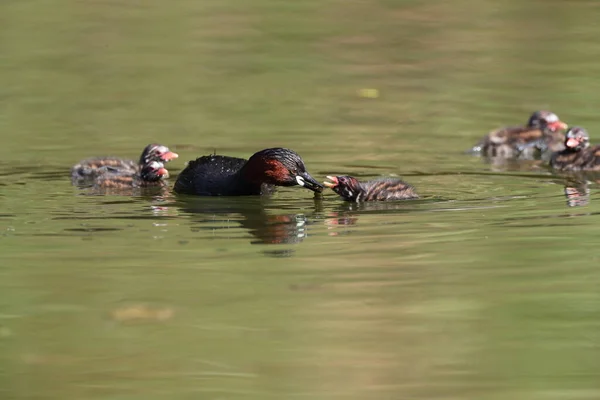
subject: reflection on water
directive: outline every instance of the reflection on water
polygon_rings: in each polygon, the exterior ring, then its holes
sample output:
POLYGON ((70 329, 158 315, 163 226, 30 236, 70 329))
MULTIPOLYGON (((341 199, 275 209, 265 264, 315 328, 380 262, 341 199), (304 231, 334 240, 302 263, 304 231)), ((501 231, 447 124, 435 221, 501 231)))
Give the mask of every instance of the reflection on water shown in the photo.
MULTIPOLYGON (((564 185, 564 194, 567 200, 567 206, 572 207, 577 207, 589 205, 590 200, 590 191, 589 184, 593 182, 596 183, 600 182, 595 174, 591 173, 572 173, 569 175, 563 173, 564 178, 560 180, 564 185)), ((524 160, 506 159, 502 160, 485 158, 484 160, 490 163, 492 172, 503 172, 518 171, 527 172, 531 171, 543 174, 549 176, 548 167, 540 160, 524 160)), ((527 175, 516 175, 516 177, 524 178, 527 175)))
POLYGON ((519 171, 536 171, 541 172, 547 169, 547 162, 546 164, 541 160, 525 160, 511 159, 496 157, 482 157, 483 162, 490 165, 490 170, 496 172, 519 171))
MULTIPOLYGON (((520 173, 412 174, 409 179, 424 190, 424 199, 392 203, 347 203, 330 193, 317 200, 296 189, 282 189, 270 198, 203 198, 167 195, 143 196, 81 196, 64 175, 64 182, 23 179, 27 186, 56 192, 50 219, 45 219, 49 209, 38 203, 26 215, 13 200, 2 219, 14 230, 0 240, 7 277, 2 284, 9 311, 0 315, 0 345, 7 344, 3 364, 15 377, 35 382, 34 386, 7 385, 8 392, 22 398, 41 397, 46 391, 63 398, 75 393, 172 393, 265 398, 274 392, 278 396, 368 397, 374 393, 391 394, 410 393, 411 397, 432 398, 457 390, 470 393, 520 392, 522 375, 544 382, 546 375, 586 376, 577 360, 595 364, 587 349, 596 332, 595 267, 576 260, 581 252, 593 254, 596 244, 575 233, 596 221, 598 213, 567 214, 560 188, 577 186, 544 174, 520 173), (554 349, 558 361, 547 364, 547 349, 554 349)), ((19 189, 11 186, 7 198, 15 200, 19 189)), ((597 380, 591 379, 581 385, 592 388, 597 380)))
MULTIPOLYGON (((579 362, 596 365, 595 351, 588 354, 598 328, 594 316, 597 312, 596 284, 600 281, 593 262, 596 242, 584 232, 593 232, 599 213, 595 210, 593 177, 555 176, 543 170, 407 173, 410 182, 423 189, 423 199, 398 202, 349 203, 330 192, 317 199, 298 189, 282 188, 275 196, 231 198, 173 196, 170 192, 160 194, 87 196, 69 184, 67 172, 41 174, 25 169, 7 175, 11 183, 3 193, 7 212, 1 214, 3 257, 7 311, 0 314, 0 346, 5 345, 3 368, 18 379, 32 380, 35 386, 6 385, 7 397, 34 398, 49 392, 64 399, 74 393, 187 393, 263 398, 269 395, 344 397, 410 393, 412 398, 443 398, 445 393, 516 393, 522 391, 522 375, 536 382, 546 382, 547 376, 574 376, 594 394, 596 381, 579 362), (53 194, 46 199, 28 202, 26 212, 19 203, 40 192, 53 194), (584 212, 570 212, 565 206, 562 187, 569 206, 587 205, 584 212)), ((549 386, 556 389, 574 382, 567 377, 549 386)))
POLYGON ((590 190, 587 180, 582 182, 566 182, 564 189, 565 196, 567 200, 567 205, 570 207, 576 207, 585 206, 589 204, 590 200, 590 190))
POLYGON ((232 222, 256 238, 249 243, 254 244, 294 244, 302 242, 308 234, 309 228, 308 219, 313 217, 322 207, 319 200, 314 199, 314 208, 298 214, 269 214, 264 207, 268 207, 269 200, 267 196, 260 198, 251 198, 245 197, 237 198, 199 197, 183 196, 174 205, 181 216, 188 214, 192 223, 190 229, 194 232, 209 230, 216 236, 220 236, 220 231, 224 231, 225 238, 232 222))
POLYGON ((557 174, 560 178, 560 182, 564 184, 564 194, 567 200, 567 206, 572 207, 588 206, 591 200, 591 188, 597 186, 600 182, 600 174, 597 172, 589 172, 562 172, 557 174))
POLYGON ((600 277, 597 233, 600 217, 597 177, 558 175, 549 170, 543 160, 487 160, 463 153, 490 128, 521 120, 535 109, 551 109, 571 124, 589 127, 593 143, 597 116, 600 15, 596 2, 458 0, 404 1, 201 2, 183 0, 174 7, 169 3, 0 1, 0 102, 0 329, 0 399, 8 399, 424 399, 594 399, 600 397, 600 277), (171 186, 186 160, 215 152, 240 157, 268 147, 283 146, 296 150, 319 181, 329 174, 349 174, 365 179, 399 175, 417 188, 421 200, 392 203, 347 204, 329 190, 318 200, 304 189, 284 188, 265 198, 187 198, 161 192, 92 193, 70 186, 69 167, 84 157, 106 154, 127 158, 154 140, 167 145, 181 157, 169 164, 171 186))

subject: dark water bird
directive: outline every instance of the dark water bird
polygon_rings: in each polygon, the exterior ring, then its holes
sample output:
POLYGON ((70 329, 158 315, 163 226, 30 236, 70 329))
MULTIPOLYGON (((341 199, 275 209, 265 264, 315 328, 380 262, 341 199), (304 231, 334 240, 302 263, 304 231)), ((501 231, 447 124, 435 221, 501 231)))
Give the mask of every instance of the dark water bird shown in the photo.
POLYGON ((132 175, 139 174, 143 166, 148 164, 153 161, 165 163, 177 158, 179 154, 170 151, 168 147, 158 144, 149 144, 144 149, 138 161, 113 157, 101 157, 89 158, 81 161, 71 168, 71 175, 73 184, 80 184, 88 182, 92 182, 101 175, 107 172, 112 173, 117 173, 121 175, 132 175))
POLYGON ((239 158, 216 155, 204 156, 190 162, 179 175, 174 186, 175 193, 205 196, 230 196, 257 195, 270 193, 274 190, 274 186, 293 186, 297 185, 316 192, 321 192, 323 188, 306 170, 304 163, 300 156, 292 150, 281 148, 270 148, 258 152, 251 156, 249 160, 239 158))
POLYGON ((567 125, 559 119, 557 115, 549 111, 542 111, 533 112, 525 126, 504 127, 491 132, 485 136, 472 148, 472 152, 480 153, 487 157, 512 158, 518 157, 523 158, 532 158, 537 154, 547 150, 551 152, 559 151, 563 148, 564 134, 561 132, 566 129, 567 125))
POLYGON ((161 187, 166 184, 165 180, 169 177, 169 173, 162 163, 157 161, 152 161, 143 165, 139 173, 132 174, 115 171, 108 171, 98 176, 93 188, 102 189, 127 189, 134 188, 161 187))
POLYGON ((588 133, 584 128, 575 126, 570 128, 567 132, 564 144, 565 149, 561 151, 553 153, 550 161, 550 165, 553 169, 561 171, 600 171, 600 145, 590 146, 588 133))
POLYGON ((324 185, 330 188, 345 200, 352 202, 381 201, 391 201, 398 200, 415 199, 419 197, 412 186, 399 179, 391 178, 387 178, 364 182, 359 182, 356 178, 349 176, 326 176, 332 182, 324 182, 324 185))

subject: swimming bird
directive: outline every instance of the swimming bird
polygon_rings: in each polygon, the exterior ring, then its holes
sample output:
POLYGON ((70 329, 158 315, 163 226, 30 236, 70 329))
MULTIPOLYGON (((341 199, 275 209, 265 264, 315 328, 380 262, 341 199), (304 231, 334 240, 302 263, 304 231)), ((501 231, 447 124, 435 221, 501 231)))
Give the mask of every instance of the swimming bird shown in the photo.
POLYGON ((600 145, 590 146, 588 133, 584 128, 575 126, 569 129, 566 134, 565 144, 565 149, 561 151, 553 153, 550 161, 550 165, 553 169, 561 171, 600 171, 600 145))
POLYGON ((144 149, 138 161, 114 157, 96 157, 83 160, 71 168, 71 176, 73 184, 82 184, 92 182, 102 174, 107 172, 118 173, 122 175, 133 175, 140 172, 142 166, 154 161, 165 163, 177 158, 179 154, 170 151, 168 147, 158 144, 149 144, 144 149))
POLYGON ((510 158, 517 157, 529 158, 533 157, 536 153, 548 150, 552 152, 561 150, 563 147, 564 135, 561 131, 567 128, 567 125, 559 119, 557 115, 549 111, 542 110, 533 113, 525 126, 504 127, 491 132, 485 136, 472 148, 472 152, 476 152, 488 157, 510 158))
POLYGON ((306 170, 303 160, 297 153, 289 149, 281 148, 269 148, 257 152, 248 159, 217 155, 204 156, 190 162, 177 178, 174 187, 175 193, 205 196, 230 196, 257 195, 270 193, 274 190, 274 186, 300 186, 315 192, 321 192, 324 188, 306 170))
POLYGON ((93 188, 112 189, 124 189, 135 188, 160 187, 165 185, 165 180, 169 177, 169 173, 162 163, 157 161, 151 161, 143 165, 139 173, 130 174, 117 171, 107 171, 96 178, 93 188))
POLYGON ((399 179, 393 178, 387 178, 363 182, 359 182, 356 178, 349 176, 327 176, 327 179, 332 182, 324 182, 325 186, 330 188, 345 200, 352 202, 381 201, 389 201, 411 199, 415 199, 419 197, 415 192, 414 187, 399 179))

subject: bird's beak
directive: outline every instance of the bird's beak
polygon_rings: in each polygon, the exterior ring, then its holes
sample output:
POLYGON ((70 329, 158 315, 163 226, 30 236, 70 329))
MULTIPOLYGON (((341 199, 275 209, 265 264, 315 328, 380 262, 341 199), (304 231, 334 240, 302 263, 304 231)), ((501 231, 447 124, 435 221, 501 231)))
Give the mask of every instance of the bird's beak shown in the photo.
POLYGON ((337 177, 333 176, 326 176, 326 177, 329 181, 326 181, 323 183, 326 187, 334 189, 339 183, 339 181, 337 177), (330 180, 332 182, 329 182, 330 180))
POLYGON ((547 124, 551 131, 563 130, 565 130, 568 128, 568 124, 565 123, 561 121, 558 121, 547 124))
POLYGON ((314 192, 319 192, 319 193, 323 191, 323 186, 318 182, 309 174, 307 172, 303 172, 295 177, 296 179, 297 184, 314 192))
POLYGON ((169 177, 169 173, 167 169, 163 167, 164 168, 160 168, 156 173, 164 179, 170 178, 169 177))
POLYGON ((571 148, 576 148, 579 144, 579 140, 575 138, 568 138, 566 144, 565 142, 566 147, 571 148))
POLYGON ((161 159, 165 162, 171 161, 172 160, 178 158, 178 154, 174 152, 169 151, 163 154, 162 153, 161 159))

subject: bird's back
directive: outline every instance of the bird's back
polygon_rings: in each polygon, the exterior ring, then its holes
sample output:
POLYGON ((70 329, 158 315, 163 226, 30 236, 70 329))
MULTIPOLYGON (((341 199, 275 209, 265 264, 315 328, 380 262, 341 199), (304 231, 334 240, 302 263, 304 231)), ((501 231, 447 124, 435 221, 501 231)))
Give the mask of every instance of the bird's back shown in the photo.
POLYGON ((108 171, 111 172, 118 172, 127 175, 139 172, 139 166, 135 161, 113 157, 97 157, 83 160, 71 168, 71 175, 73 183, 75 184, 87 181, 92 181, 108 171))
POLYGON ((174 186, 174 191, 178 193, 184 194, 205 195, 209 196, 226 195, 236 195, 240 188, 236 184, 236 175, 246 163, 247 159, 216 155, 204 156, 190 162, 179 175, 174 186))
POLYGON ((414 187, 399 179, 391 178, 385 178, 361 183, 364 193, 361 200, 366 201, 388 201, 410 199, 418 198, 419 196, 415 193, 414 187))
POLYGON ((477 149, 484 155, 490 157, 498 157, 509 158, 522 155, 523 151, 529 147, 533 148, 538 141, 543 138, 543 132, 539 129, 520 126, 510 126, 493 131, 480 140, 481 141, 472 148, 477 149), (528 146, 530 144, 533 146, 528 146))
POLYGON ((590 147, 577 152, 571 152, 566 150, 554 154, 551 159, 550 164, 555 169, 563 171, 600 171, 600 145, 595 145, 597 146, 590 147))
POLYGON ((108 188, 115 189, 132 188, 141 187, 143 183, 138 174, 124 174, 117 172, 111 172, 100 175, 97 179, 94 187, 99 188, 108 188))

